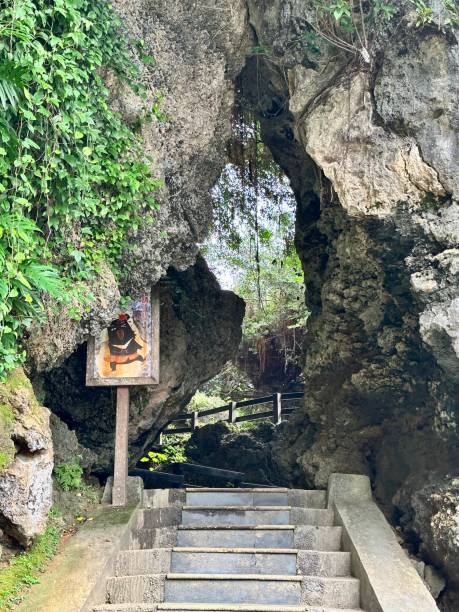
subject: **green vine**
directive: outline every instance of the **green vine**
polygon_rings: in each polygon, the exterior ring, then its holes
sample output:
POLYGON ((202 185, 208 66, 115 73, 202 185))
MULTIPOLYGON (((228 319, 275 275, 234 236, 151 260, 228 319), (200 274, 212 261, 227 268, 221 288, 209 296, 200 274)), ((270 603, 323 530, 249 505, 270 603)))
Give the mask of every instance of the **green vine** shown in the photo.
MULTIPOLYGON (((157 208, 153 193, 160 185, 151 172, 148 158, 144 158, 141 137, 109 106, 109 93, 103 78, 109 74, 126 83, 146 101, 146 95, 139 83, 139 72, 130 55, 129 42, 122 33, 121 25, 112 8, 105 0, 0 0, 0 379, 25 357, 19 346, 24 331, 32 320, 43 316, 42 293, 47 293, 59 300, 72 300, 74 280, 87 280, 104 260, 119 273, 121 255, 129 250, 127 235, 137 230, 144 214, 157 208)), ((139 60, 152 67, 155 59, 143 52, 141 43, 136 47, 139 60)), ((144 114, 163 120, 157 97, 152 107, 144 114)))

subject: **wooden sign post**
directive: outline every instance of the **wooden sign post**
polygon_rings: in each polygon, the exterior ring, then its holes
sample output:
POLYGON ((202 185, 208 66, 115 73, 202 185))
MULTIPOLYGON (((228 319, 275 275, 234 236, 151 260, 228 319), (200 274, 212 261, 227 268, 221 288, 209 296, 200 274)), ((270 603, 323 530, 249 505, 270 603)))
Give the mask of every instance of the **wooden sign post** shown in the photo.
POLYGON ((129 412, 129 386, 138 385, 154 385, 159 383, 159 296, 155 293, 151 296, 144 296, 138 300, 133 300, 130 304, 97 338, 89 338, 86 380, 87 386, 117 386, 114 471, 112 502, 113 506, 125 506, 127 501, 128 453, 129 412))
POLYGON ((122 506, 126 505, 127 499, 127 493, 126 489, 128 470, 128 438, 129 416, 129 387, 117 387, 117 394, 116 419, 115 444, 114 477, 113 479, 112 500, 112 506, 122 506))

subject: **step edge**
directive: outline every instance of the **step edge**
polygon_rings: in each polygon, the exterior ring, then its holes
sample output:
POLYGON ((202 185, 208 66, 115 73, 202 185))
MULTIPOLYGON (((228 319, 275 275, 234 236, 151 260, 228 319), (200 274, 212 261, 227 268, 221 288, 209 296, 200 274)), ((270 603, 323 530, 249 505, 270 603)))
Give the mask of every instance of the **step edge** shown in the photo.
POLYGON ((171 552, 186 553, 199 553, 203 554, 208 553, 227 554, 225 553, 234 554, 289 554, 293 555, 298 553, 299 549, 283 548, 258 548, 250 547, 246 548, 242 547, 174 547, 171 552))
MULTIPOLYGON (((305 612, 306 608, 303 606, 285 606, 273 604, 274 605, 252 604, 212 604, 207 603, 199 604, 175 604, 169 603, 167 604, 158 604, 158 610, 189 610, 192 612, 193 610, 209 612, 215 612, 224 611, 231 612, 236 611, 247 612, 305 612)), ((327 612, 325 608, 323 612, 327 612)))
POLYGON ((165 575, 167 580, 190 580, 194 581, 205 580, 216 580, 220 581, 227 580, 234 581, 232 580, 257 581, 290 582, 300 582, 303 580, 303 576, 293 575, 287 575, 249 574, 197 574, 175 573, 169 573, 165 575))
MULTIPOLYGON (((248 530, 273 530, 271 531, 280 530, 293 530, 297 527, 294 525, 230 525, 226 524, 210 525, 184 525, 182 524, 177 526, 179 530, 248 530)), ((312 524, 311 527, 315 527, 312 524)))
MULTIPOLYGON (((296 554, 305 552, 315 554, 319 556, 334 556, 338 555, 342 557, 349 557, 351 553, 347 551, 341 551, 310 549, 286 548, 275 548, 233 547, 198 547, 187 546, 183 547, 174 547, 171 549, 159 549, 162 550, 172 550, 172 552, 187 553, 219 553, 224 554, 226 553, 233 554, 296 554)), ((145 550, 159 550, 157 549, 142 549, 145 550)))
POLYGON ((217 511, 284 511, 290 511, 292 508, 292 506, 275 506, 251 505, 247 506, 241 505, 224 505, 218 506, 212 505, 183 505, 182 510, 185 511, 206 511, 210 510, 217 511))
MULTIPOLYGON (((298 510, 323 513, 330 514, 334 512, 331 509, 325 508, 315 508, 300 506, 284 506, 276 505, 272 506, 252 505, 247 506, 241 505, 186 505, 186 504, 181 507, 182 511, 223 511, 227 512, 240 511, 275 511, 290 512, 293 510, 298 510)), ((154 508, 145 508, 144 511, 154 510, 154 508)))
POLYGON ((320 580, 327 582, 338 582, 353 584, 360 584, 360 580, 352 576, 334 576, 310 575, 260 574, 212 574, 207 573, 203 574, 195 573, 171 573, 151 572, 149 573, 119 576, 111 576, 107 578, 107 583, 111 581, 130 580, 141 577, 163 577, 167 580, 189 580, 193 581, 208 580, 216 580, 220 581, 225 580, 234 581, 232 580, 257 581, 290 582, 301 582, 304 580, 311 580, 315 581, 320 580))
POLYGON ((182 604, 164 603, 162 604, 158 604, 158 611, 165 610, 186 610, 193 611, 226 612, 238 611, 245 612, 305 612, 306 608, 303 606, 292 606, 253 604, 215 604, 211 603, 195 604, 182 604))
POLYGON ((190 492, 199 493, 203 492, 208 493, 208 492, 215 493, 239 493, 243 492, 248 493, 263 493, 267 492, 274 493, 288 493, 291 489, 279 487, 279 488, 204 488, 186 488, 185 492, 190 492))

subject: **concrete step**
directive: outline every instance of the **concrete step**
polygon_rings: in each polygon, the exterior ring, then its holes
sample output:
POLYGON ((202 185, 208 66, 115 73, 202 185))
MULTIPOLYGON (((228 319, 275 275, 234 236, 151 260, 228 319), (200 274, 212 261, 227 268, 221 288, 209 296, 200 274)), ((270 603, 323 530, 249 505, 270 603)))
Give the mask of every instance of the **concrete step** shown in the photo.
POLYGON ((190 574, 168 574, 165 587, 165 602, 172 603, 194 603, 247 604, 298 605, 300 602, 302 577, 296 576, 235 574, 231 575, 190 574))
POLYGON ((131 576, 147 574, 165 574, 171 571, 171 558, 172 548, 155 548, 144 550, 129 550, 119 552, 116 558, 114 568, 115 576, 131 576))
POLYGON ((134 550, 139 550, 157 548, 163 548, 172 547, 177 544, 177 526, 172 526, 170 527, 134 529, 131 533, 128 548, 134 550))
POLYGON ((288 506, 226 506, 210 508, 203 506, 184 506, 182 513, 182 525, 306 525, 332 526, 334 521, 334 514, 332 510, 305 508, 292 508, 288 506))
POLYGON ((294 548, 294 526, 280 526, 234 527, 230 528, 217 526, 213 528, 197 527, 190 527, 186 528, 182 526, 178 528, 177 537, 177 546, 184 547, 210 547, 208 546, 221 547, 262 548, 294 548))
POLYGON ((198 488, 200 489, 187 489, 186 496, 186 505, 215 507, 217 506, 293 506, 315 508, 325 508, 326 498, 326 491, 289 489, 283 488, 249 489, 245 488, 219 489, 198 488))
POLYGON ((285 525, 265 526, 223 526, 179 526, 177 537, 177 546, 194 547, 219 547, 262 548, 288 548, 331 551, 339 551, 341 547, 342 528, 337 526, 312 526, 306 525, 297 527, 285 525))
POLYGON ((116 577, 112 577, 107 580, 106 591, 106 603, 115 604, 145 603, 156 604, 164 601, 164 587, 166 574, 152 574, 116 577))
POLYGON ((171 573, 200 574, 272 574, 295 575, 297 571, 297 556, 296 551, 290 552, 261 552, 255 551, 233 552, 229 549, 211 550, 186 549, 185 551, 172 551, 171 573))
POLYGON ((357 579, 349 577, 295 576, 242 574, 234 575, 188 574, 168 574, 165 586, 165 602, 172 603, 209 603, 242 604, 299 605, 299 604, 340 608, 358 608, 360 601, 360 585, 357 579))
POLYGON ((302 550, 337 551, 341 551, 342 537, 342 527, 338 526, 322 526, 300 525, 295 528, 294 533, 294 540, 293 547, 302 550))
POLYGON ((210 573, 233 574, 239 573, 299 575, 342 576, 350 576, 351 566, 350 554, 346 552, 300 551, 292 549, 196 548, 175 548, 172 553, 171 572, 176 573, 210 573))
POLYGON ((147 550, 131 550, 119 552, 115 561, 114 573, 116 577, 143 575, 157 573, 238 574, 246 573, 253 574, 265 574, 339 576, 350 576, 350 554, 345 552, 331 552, 273 548, 213 548, 177 547, 173 548, 159 548, 147 550))
POLYGON ((307 605, 314 606, 322 606, 341 609, 360 608, 360 583, 357 578, 348 577, 303 576, 301 602, 307 605))
POLYGON ((211 507, 226 506, 289 506, 287 490, 271 491, 272 490, 260 491, 253 491, 245 489, 234 490, 230 490, 213 492, 207 491, 194 491, 186 493, 186 506, 207 506, 211 507))
POLYGON ((137 523, 136 525, 137 529, 150 528, 170 527, 180 525, 182 518, 182 513, 180 505, 174 505, 176 506, 153 508, 148 508, 140 509, 137 514, 137 523))
POLYGON ((349 552, 305 550, 299 550, 297 553, 297 574, 305 576, 342 577, 347 577, 351 575, 351 557, 349 552))

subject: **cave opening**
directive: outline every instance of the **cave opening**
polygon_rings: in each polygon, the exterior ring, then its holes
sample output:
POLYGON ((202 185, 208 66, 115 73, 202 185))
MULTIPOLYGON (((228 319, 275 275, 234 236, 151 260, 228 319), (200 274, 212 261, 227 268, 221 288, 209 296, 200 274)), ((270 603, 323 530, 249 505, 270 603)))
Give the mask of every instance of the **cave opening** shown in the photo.
MULTIPOLYGON (((241 381, 248 377, 250 387, 245 392, 260 395, 281 391, 302 390, 301 356, 303 348, 303 332, 309 312, 305 305, 305 292, 303 271, 295 247, 295 221, 297 202, 286 175, 274 160, 270 151, 263 141, 258 117, 239 106, 234 113, 232 135, 228 148, 228 161, 212 191, 214 206, 214 220, 211 235, 202 248, 202 252, 223 289, 233 291, 244 299, 246 305, 242 343, 233 365, 240 373, 241 381)), ((224 377, 225 369, 218 377, 224 377)))

